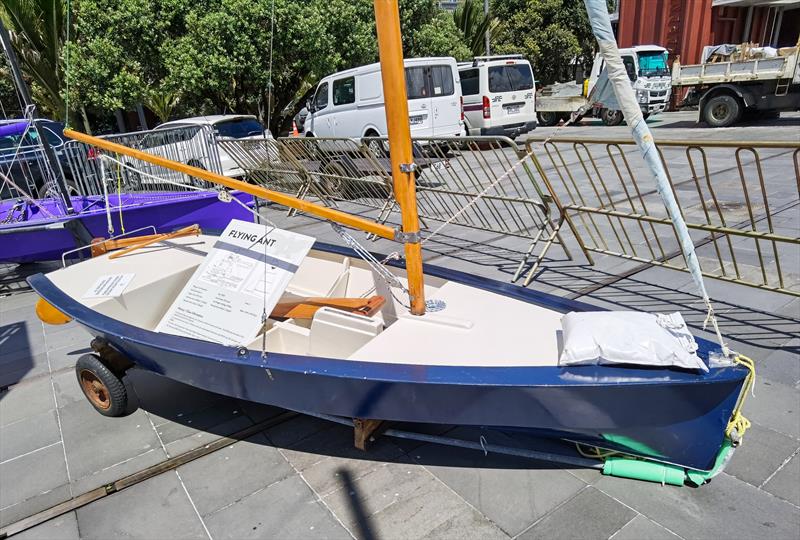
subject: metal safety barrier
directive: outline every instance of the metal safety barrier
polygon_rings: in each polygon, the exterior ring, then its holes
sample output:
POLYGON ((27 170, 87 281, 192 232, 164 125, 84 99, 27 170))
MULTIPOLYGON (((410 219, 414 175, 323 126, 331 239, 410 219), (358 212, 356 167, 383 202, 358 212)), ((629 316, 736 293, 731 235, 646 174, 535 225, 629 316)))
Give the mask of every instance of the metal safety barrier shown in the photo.
MULTIPOLYGON (((168 169, 122 156, 112 156, 116 161, 102 160, 98 151, 93 147, 74 140, 66 143, 60 155, 67 183, 72 186, 82 195, 102 195, 107 191, 118 191, 126 193, 154 191, 163 192, 179 192, 197 188, 211 189, 210 184, 168 169)), ((208 126, 186 126, 119 134, 102 137, 107 140, 169 159, 219 173, 222 171, 220 156, 212 129, 208 126)))
MULTIPOLYGON (((796 218, 800 204, 800 143, 782 142, 743 143, 739 142, 694 142, 665 140, 658 142, 658 148, 675 196, 689 228, 704 275, 713 278, 792 295, 799 296, 800 226, 796 218)), ((649 264, 687 271, 675 231, 635 144, 629 140, 606 140, 571 138, 551 140, 530 139, 525 143, 535 156, 537 178, 548 188, 556 205, 591 262, 590 252, 616 256, 649 264)))
MULTIPOLYGON (((551 245, 559 241, 560 215, 552 213, 551 197, 534 182, 531 162, 525 150, 506 137, 460 137, 456 138, 415 138, 413 142, 418 212, 424 227, 423 240, 434 231, 436 222, 502 235, 516 236, 530 240, 527 252, 523 254, 513 278, 517 280, 528 265, 528 283, 551 245)), ((380 223, 399 222, 400 218, 393 191, 388 141, 384 138, 351 139, 292 137, 261 141, 239 140, 219 141, 220 148, 233 157, 246 173, 247 180, 300 197, 313 197, 325 204, 351 211, 366 212, 380 223)))

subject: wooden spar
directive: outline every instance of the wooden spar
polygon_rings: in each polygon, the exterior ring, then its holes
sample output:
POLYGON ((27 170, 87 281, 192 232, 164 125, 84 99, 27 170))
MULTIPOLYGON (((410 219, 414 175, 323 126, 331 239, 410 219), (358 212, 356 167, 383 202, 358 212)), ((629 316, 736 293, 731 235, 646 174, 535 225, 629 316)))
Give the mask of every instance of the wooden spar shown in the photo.
POLYGON ((419 220, 416 201, 414 172, 404 66, 398 4, 397 0, 374 0, 374 5, 389 142, 391 165, 395 198, 399 204, 402 216, 402 232, 412 238, 406 238, 405 247, 406 266, 412 315, 421 315, 425 314, 425 304, 419 220))
POLYGON ((203 180, 247 193, 310 214, 326 219, 388 239, 392 240, 396 239, 396 232, 394 228, 369 220, 307 201, 298 198, 241 181, 229 178, 206 170, 181 163, 69 129, 65 129, 63 134, 70 138, 99 148, 107 151, 124 155, 159 166, 180 172, 203 180))

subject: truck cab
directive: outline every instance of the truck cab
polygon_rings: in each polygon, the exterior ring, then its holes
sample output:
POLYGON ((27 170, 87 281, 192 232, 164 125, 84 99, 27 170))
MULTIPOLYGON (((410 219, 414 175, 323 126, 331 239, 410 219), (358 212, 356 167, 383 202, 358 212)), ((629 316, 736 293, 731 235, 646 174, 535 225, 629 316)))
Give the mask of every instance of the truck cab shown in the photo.
MULTIPOLYGON (((671 74, 667 63, 668 53, 665 48, 655 45, 642 45, 629 48, 619 49, 620 55, 636 95, 637 101, 645 118, 664 111, 668 105, 671 95, 671 74)), ((605 67, 605 62, 600 54, 596 54, 588 83, 587 93, 590 93, 600 74, 605 67)), ((606 124, 613 125, 621 123, 622 119, 621 112, 607 109, 601 113, 601 117, 606 124)))

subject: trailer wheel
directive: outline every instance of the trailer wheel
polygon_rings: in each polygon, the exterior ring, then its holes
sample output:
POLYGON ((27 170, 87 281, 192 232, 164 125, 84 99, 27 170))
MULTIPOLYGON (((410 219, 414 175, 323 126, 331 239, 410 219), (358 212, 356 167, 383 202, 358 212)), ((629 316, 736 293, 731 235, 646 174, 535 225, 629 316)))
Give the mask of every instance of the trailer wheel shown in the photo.
POLYGON ((102 415, 112 417, 117 417, 125 415, 128 403, 127 391, 121 379, 116 375, 94 354, 87 354, 80 357, 76 364, 76 373, 80 387, 90 404, 102 415))
POLYGON ((736 123, 742 117, 743 109, 738 99, 728 94, 718 94, 705 102, 703 109, 703 118, 708 125, 712 127, 728 127, 736 123))
POLYGON ((544 111, 540 112, 537 112, 537 116, 539 125, 547 127, 554 126, 559 122, 560 118, 560 113, 553 111, 544 111))
POLYGON ((617 126, 621 124, 624 118, 622 111, 606 109, 605 108, 601 110, 600 116, 603 123, 607 126, 617 126))

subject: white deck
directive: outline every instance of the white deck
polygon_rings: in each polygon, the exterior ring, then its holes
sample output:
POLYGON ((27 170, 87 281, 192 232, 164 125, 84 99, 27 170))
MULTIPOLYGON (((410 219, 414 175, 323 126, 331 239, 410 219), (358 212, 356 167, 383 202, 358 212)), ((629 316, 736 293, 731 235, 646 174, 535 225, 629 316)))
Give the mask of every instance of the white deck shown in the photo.
MULTIPOLYGON (((426 278, 426 297, 445 301, 446 309, 419 317, 411 315, 390 293, 381 279, 376 283, 374 274, 362 260, 313 250, 303 262, 286 290, 286 296, 345 296, 354 297, 382 294, 388 301, 381 311, 371 318, 320 310, 313 320, 269 321, 266 340, 268 351, 374 362, 426 365, 511 366, 557 365, 561 313, 468 286, 435 278, 426 278)), ((177 239, 170 242, 190 249, 155 245, 112 260, 105 255, 51 273, 47 276, 62 290, 84 304, 104 314, 141 328, 153 330, 215 241, 215 237, 201 236, 177 239), (133 273, 135 277, 120 297, 96 299, 82 297, 101 275, 133 273)), ((252 350, 261 349, 261 337, 246 346, 252 350)), ((392 269, 401 281, 405 281, 404 270, 392 269)))

